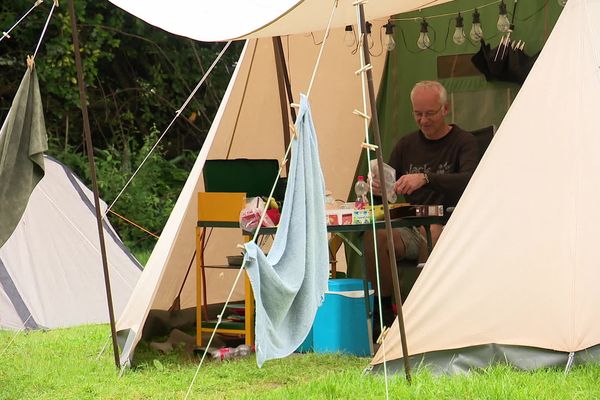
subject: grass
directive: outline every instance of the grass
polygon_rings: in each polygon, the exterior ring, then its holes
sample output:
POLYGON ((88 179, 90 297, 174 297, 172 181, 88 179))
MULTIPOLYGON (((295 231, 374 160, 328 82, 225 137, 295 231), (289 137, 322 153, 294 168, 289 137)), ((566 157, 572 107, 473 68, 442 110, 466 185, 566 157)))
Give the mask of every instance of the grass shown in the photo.
MULTIPOLYGON (((163 356, 142 343, 138 348, 136 365, 119 378, 115 368, 112 352, 107 351, 97 359, 99 351, 107 341, 110 331, 107 325, 92 325, 67 329, 22 333, 16 336, 14 332, 0 331, 0 399, 183 399, 196 370, 198 360, 180 351, 163 356)), ((381 376, 362 375, 369 359, 333 354, 292 355, 286 359, 269 361, 261 369, 257 368, 254 357, 225 362, 206 361, 195 383, 189 398, 198 399, 385 399, 385 382, 381 376)), ((415 374, 412 385, 408 385, 402 377, 393 377, 389 383, 391 399, 600 399, 600 365, 590 365, 574 368, 568 376, 558 370, 542 370, 534 372, 520 372, 503 365, 462 376, 436 377, 423 370, 415 374)))

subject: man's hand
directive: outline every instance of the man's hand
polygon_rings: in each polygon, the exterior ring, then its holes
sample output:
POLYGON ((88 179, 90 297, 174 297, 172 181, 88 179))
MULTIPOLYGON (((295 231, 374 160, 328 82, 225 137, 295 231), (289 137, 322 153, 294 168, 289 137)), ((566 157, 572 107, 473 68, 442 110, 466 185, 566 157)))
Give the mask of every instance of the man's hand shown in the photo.
POLYGON ((409 195, 426 184, 427 180, 425 173, 414 173, 412 174, 407 174, 400 177, 396 182, 394 186, 394 190, 398 193, 403 195, 407 194, 409 195))

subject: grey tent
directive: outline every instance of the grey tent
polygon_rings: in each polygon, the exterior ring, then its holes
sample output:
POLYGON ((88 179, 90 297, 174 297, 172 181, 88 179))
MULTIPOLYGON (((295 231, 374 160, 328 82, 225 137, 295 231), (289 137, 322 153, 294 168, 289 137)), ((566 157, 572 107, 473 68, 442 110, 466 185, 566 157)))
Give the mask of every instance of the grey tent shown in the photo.
MULTIPOLYGON (((92 192, 65 166, 56 160, 44 157, 46 174, 33 191, 26 209, 14 232, 0 250, 0 329, 45 328, 65 327, 89 323, 108 323, 108 313, 92 192)), ((105 220, 104 227, 115 314, 120 315, 141 273, 140 265, 125 247, 110 224, 105 220)))

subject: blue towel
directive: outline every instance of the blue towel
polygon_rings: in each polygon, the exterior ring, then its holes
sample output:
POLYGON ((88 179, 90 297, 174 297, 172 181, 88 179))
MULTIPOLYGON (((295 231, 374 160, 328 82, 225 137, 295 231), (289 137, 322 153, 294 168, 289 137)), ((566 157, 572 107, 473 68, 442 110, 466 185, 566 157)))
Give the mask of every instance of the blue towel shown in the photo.
POLYGON ((256 302, 256 345, 257 363, 259 367, 267 360, 285 357, 297 349, 309 333, 318 307, 322 302, 327 288, 329 261, 324 198, 324 182, 319 159, 317 141, 308 99, 302 94, 299 113, 296 123, 297 138, 293 141, 291 163, 280 223, 268 256, 253 242, 246 243, 245 264, 252 286, 256 302))

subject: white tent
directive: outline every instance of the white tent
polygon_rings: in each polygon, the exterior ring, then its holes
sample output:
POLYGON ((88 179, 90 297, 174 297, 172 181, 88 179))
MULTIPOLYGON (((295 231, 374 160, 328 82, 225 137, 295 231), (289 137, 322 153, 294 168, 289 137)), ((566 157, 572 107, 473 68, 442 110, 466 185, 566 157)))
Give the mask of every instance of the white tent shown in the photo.
MULTIPOLYGON (((56 160, 45 157, 45 175, 33 192, 21 221, 9 239, 0 250, 0 329, 28 329, 65 327, 89 323, 108 323, 108 311, 95 214, 92 194, 74 174, 56 160)), ((141 273, 141 267, 125 247, 109 223, 105 221, 104 226, 115 315, 120 315, 141 273)))
MULTIPOLYGON (((600 212, 594 205, 600 200, 600 182, 595 174, 600 165, 600 137, 597 126, 597 95, 600 91, 600 0, 569 0, 534 67, 509 111, 459 203, 452 217, 403 308, 410 359, 413 364, 424 363, 447 372, 485 366, 494 361, 507 362, 526 369, 600 359, 600 321, 597 316, 600 305, 600 260, 596 251, 596 243, 600 212)), ((401 369, 402 352, 397 322, 386 340, 386 359, 401 369)), ((384 354, 382 347, 372 362, 381 370, 384 354)))
MULTIPOLYGON (((247 42, 211 129, 191 173, 124 313, 117 323, 117 329, 125 344, 121 359, 123 364, 128 363, 141 336, 150 310, 169 310, 177 301, 181 308, 196 307, 194 268, 186 275, 195 251, 194 232, 197 220, 196 193, 202 189, 201 175, 205 160, 209 158, 274 158, 282 160, 284 152, 282 115, 272 39, 272 35, 285 35, 282 39, 293 95, 307 90, 320 48, 318 44, 323 38, 333 3, 313 0, 278 2, 279 11, 268 10, 269 6, 260 1, 240 2, 181 2, 167 7, 161 2, 145 2, 143 6, 131 1, 113 0, 115 4, 155 25, 174 33, 200 40, 220 40, 247 35, 256 38, 247 42), (196 19, 188 23, 182 20, 187 15, 201 18, 206 24, 196 19), (239 22, 243 19, 244 27, 234 31, 228 30, 239 22)), ((310 96, 314 122, 318 130, 322 165, 327 187, 338 198, 346 198, 351 186, 364 137, 363 120, 351 114, 354 109, 362 109, 362 94, 359 77, 354 72, 360 68, 359 56, 343 45, 344 25, 356 23, 356 11, 351 1, 339 1, 332 25, 337 28, 331 31, 310 96)), ((400 2, 387 0, 367 3, 365 7, 367 18, 374 24, 373 31, 377 33, 390 14, 418 9, 448 1, 411 0, 400 2)), ((239 232, 232 230, 215 237, 215 230, 207 249, 206 264, 223 263, 224 255, 237 253, 235 245, 241 241, 239 232)), ((386 54, 372 57, 375 88, 379 87, 386 54)), ((218 272, 213 276, 207 275, 212 287, 229 289, 231 280, 225 273, 218 272)), ((209 303, 219 299, 209 298, 209 303)))

